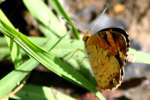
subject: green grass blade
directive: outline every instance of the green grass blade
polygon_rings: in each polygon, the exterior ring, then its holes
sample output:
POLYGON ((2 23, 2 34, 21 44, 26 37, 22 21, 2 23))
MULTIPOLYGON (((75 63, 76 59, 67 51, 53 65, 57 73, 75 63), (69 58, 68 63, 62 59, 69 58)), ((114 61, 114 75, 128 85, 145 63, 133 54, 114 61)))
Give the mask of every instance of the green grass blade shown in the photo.
POLYGON ((22 100, 26 100, 27 98, 27 94, 28 96, 28 100, 75 100, 75 99, 69 96, 68 96, 65 94, 53 88, 51 88, 43 86, 39 86, 28 84, 29 85, 25 85, 21 91, 20 91, 16 94, 17 98, 21 99, 22 100))
POLYGON ((36 60, 32 59, 31 59, 27 61, 23 64, 16 68, 17 69, 11 72, 2 79, 0 81, 0 99, 9 94, 16 86, 20 84, 20 83, 30 72, 31 71, 39 64, 36 60))
MULTIPOLYGON (((15 42, 12 42, 14 41, 6 36, 5 37, 5 38, 10 49, 11 58, 12 62, 14 62, 15 67, 17 67, 21 62, 21 57, 22 57, 20 52, 20 48, 18 46, 15 42)), ((8 21, 4 14, 0 11, 1 12, 1 16, 3 19, 3 21, 4 19, 6 23, 12 27, 13 27, 13 26, 9 20, 8 21)))
POLYGON ((150 54, 143 52, 135 50, 136 49, 129 48, 129 56, 131 56, 133 61, 131 62, 135 63, 139 63, 150 64, 150 54))
POLYGON ((70 27, 71 25, 72 31, 76 39, 77 39, 81 38, 79 37, 79 33, 77 29, 71 19, 68 15, 66 11, 65 11, 63 6, 61 4, 59 0, 49 0, 51 5, 56 11, 57 13, 66 19, 67 23, 69 23, 70 27))
POLYGON ((10 49, 7 47, 5 47, 1 48, 0 46, 0 61, 4 59, 4 58, 9 56, 10 54, 10 49))
POLYGON ((58 75, 66 79, 84 87, 91 91, 96 91, 95 85, 93 85, 93 83, 89 81, 82 75, 77 71, 75 70, 69 65, 63 61, 59 58, 54 55, 55 54, 49 53, 38 47, 34 44, 25 36, 21 33, 17 31, 13 28, 8 25, 4 22, 2 21, 4 20, 0 19, 0 31, 4 34, 8 36, 8 37, 13 39, 20 47, 25 50, 27 54, 31 56, 42 64, 48 69, 52 71, 58 75))
POLYGON ((42 0, 23 0, 24 3, 27 8, 35 19, 40 23, 41 27, 43 26, 44 27, 50 31, 49 33, 53 33, 51 34, 46 34, 45 32, 45 35, 51 38, 58 37, 60 37, 66 34, 67 32, 66 33, 66 28, 63 23, 60 22, 60 21, 46 5, 42 0))

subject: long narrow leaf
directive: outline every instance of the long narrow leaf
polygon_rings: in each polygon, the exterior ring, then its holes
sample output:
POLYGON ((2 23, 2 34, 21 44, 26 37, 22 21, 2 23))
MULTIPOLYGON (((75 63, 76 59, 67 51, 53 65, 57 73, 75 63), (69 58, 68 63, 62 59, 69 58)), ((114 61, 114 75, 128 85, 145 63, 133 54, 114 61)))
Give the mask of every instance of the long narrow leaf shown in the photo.
POLYGON ((17 98, 18 98, 22 100, 27 100, 27 94, 28 96, 28 100, 75 100, 74 98, 70 97, 67 95, 53 88, 46 87, 44 86, 39 86, 33 85, 27 84, 29 85, 24 86, 23 89, 16 94, 17 98))
POLYGON ((132 56, 130 57, 131 61, 131 62, 135 63, 139 63, 150 64, 150 54, 144 52, 138 51, 134 49, 130 48, 129 51, 129 56, 132 56))
MULTIPOLYGON (((8 37, 5 35, 4 35, 7 42, 8 46, 10 50, 11 57, 12 63, 13 61, 16 68, 21 62, 21 57, 22 57, 20 52, 20 48, 18 46, 14 41, 13 43, 13 40, 8 37)), ((3 13, 2 12, 1 16, 3 19, 3 21, 4 19, 6 23, 12 27, 13 27, 13 26, 9 20, 7 20, 7 19, 3 13)))
POLYGON ((27 61, 23 64, 7 75, 2 79, 0 81, 0 99, 4 97, 5 96, 6 96, 18 85, 19 85, 20 82, 34 69, 38 64, 38 62, 36 60, 32 59, 31 59, 27 61))
POLYGON ((66 29, 63 23, 60 22, 57 18, 52 12, 46 5, 42 0, 23 0, 23 1, 25 5, 28 9, 34 18, 42 24, 39 25, 43 25, 40 27, 44 27, 47 28, 49 32, 47 33, 53 33, 51 34, 46 34, 46 33, 44 34, 50 38, 54 38, 56 37, 63 36, 65 33, 66 35, 66 29))
POLYGON ((51 5, 56 11, 58 14, 65 18, 70 25, 72 29, 74 35, 78 40, 79 38, 79 33, 77 29, 71 19, 66 12, 61 4, 59 0, 49 0, 51 5))

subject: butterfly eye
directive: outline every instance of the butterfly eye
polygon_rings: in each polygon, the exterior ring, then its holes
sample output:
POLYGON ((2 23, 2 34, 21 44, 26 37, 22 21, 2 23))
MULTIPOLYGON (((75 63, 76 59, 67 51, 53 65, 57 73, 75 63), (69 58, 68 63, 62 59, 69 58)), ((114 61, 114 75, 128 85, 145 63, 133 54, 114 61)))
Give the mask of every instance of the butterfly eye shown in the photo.
POLYGON ((91 35, 86 34, 88 35, 84 35, 83 40, 83 41, 87 41, 90 36, 91 35))

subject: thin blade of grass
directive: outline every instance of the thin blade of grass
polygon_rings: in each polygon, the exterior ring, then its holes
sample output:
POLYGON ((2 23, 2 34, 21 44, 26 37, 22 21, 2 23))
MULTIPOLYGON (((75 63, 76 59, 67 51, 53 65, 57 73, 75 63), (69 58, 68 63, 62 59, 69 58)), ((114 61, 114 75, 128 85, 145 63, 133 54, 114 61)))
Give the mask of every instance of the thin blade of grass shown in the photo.
POLYGON ((23 89, 16 94, 17 98, 21 99, 22 100, 26 100, 27 98, 27 94, 28 96, 28 100, 75 100, 75 99, 57 90, 53 88, 51 88, 44 86, 39 86, 28 84, 24 86, 23 89))
POLYGON ((15 68, 17 69, 11 72, 2 79, 0 81, 0 99, 3 98, 3 97, 8 95, 16 86, 20 84, 20 83, 33 69, 39 64, 36 60, 32 59, 29 60, 25 62, 17 68, 15 68))
MULTIPOLYGON (((21 64, 22 61, 21 60, 22 54, 21 56, 20 49, 16 43, 14 42, 12 42, 14 41, 5 35, 4 36, 7 42, 9 49, 10 49, 11 59, 15 66, 15 68, 20 64, 21 64)), ((13 27, 13 26, 9 20, 7 20, 7 19, 3 13, 1 13, 1 18, 2 16, 3 20, 7 21, 5 22, 12 27, 13 27)))
POLYGON ((51 32, 48 32, 48 33, 48 35, 46 31, 45 34, 45 36, 49 36, 47 37, 52 38, 60 37, 66 34, 67 32, 66 33, 66 28, 63 23, 60 22, 60 21, 46 5, 42 0, 23 0, 23 2, 34 18, 40 23, 41 27, 45 27, 49 31, 51 32), (51 33, 53 34, 49 34, 50 33, 51 33))
POLYGON ((133 60, 131 62, 135 63, 139 63, 150 64, 150 54, 144 52, 138 51, 132 48, 129 48, 129 56, 133 57, 131 59, 133 60))
POLYGON ((77 39, 81 38, 79 37, 79 33, 77 29, 71 19, 67 13, 64 9, 64 8, 61 4, 59 0, 49 0, 49 1, 51 5, 56 11, 59 15, 60 16, 64 17, 69 25, 70 25, 73 33, 76 39, 77 39))

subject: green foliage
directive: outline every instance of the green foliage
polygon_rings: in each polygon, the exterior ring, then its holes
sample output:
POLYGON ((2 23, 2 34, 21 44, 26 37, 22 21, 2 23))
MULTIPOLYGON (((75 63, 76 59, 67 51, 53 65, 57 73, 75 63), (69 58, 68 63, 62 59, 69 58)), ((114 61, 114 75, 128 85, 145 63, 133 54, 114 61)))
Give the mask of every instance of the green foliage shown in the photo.
POLYGON ((12 41, 17 44, 17 46, 21 47, 22 50, 26 52, 23 54, 25 54, 29 55, 30 59, 29 59, 22 64, 3 78, 0 82, 0 91, 2 91, 0 95, 0 99, 1 98, 9 94, 30 72, 32 70, 37 66, 38 62, 42 64, 48 69, 55 73, 61 77, 66 79, 74 83, 86 88, 91 91, 96 92, 95 84, 87 78, 80 73, 79 68, 76 68, 79 66, 78 61, 80 61, 80 59, 84 59, 85 55, 82 51, 77 56, 71 57, 70 62, 69 60, 67 61, 65 57, 68 57, 70 53, 75 51, 76 49, 81 48, 79 49, 84 49, 83 41, 79 40, 74 40, 70 38, 69 39, 69 34, 67 34, 65 27, 61 25, 59 21, 57 18, 52 12, 52 11, 48 9, 46 5, 40 0, 36 0, 36 1, 32 0, 32 3, 30 2, 31 0, 24 0, 24 2, 29 10, 33 16, 39 23, 40 28, 43 32, 45 35, 47 40, 42 47, 35 44, 28 39, 28 38, 13 27, 5 16, 1 10, 0 15, 1 16, 0 21, 0 31, 12 41), (40 3, 41 7, 36 5, 39 5, 40 3), (32 4, 33 5, 31 7, 30 4, 32 4), (39 11, 39 9, 41 10, 43 11, 39 11), (12 83, 11 85, 8 83, 12 83), (51 23, 48 22, 50 21, 51 23), (25 65, 28 64, 30 65, 25 65))
MULTIPOLYGON (((16 66, 14 70, 6 75, 5 77, 0 80, 0 98, 3 98, 5 96, 9 96, 9 93, 13 91, 26 77, 32 70, 36 68, 39 63, 43 65, 49 70, 53 72, 59 76, 75 84, 85 88, 90 91, 94 93, 100 100, 105 100, 101 93, 96 90, 96 85, 94 80, 92 76, 89 72, 89 68, 90 66, 88 60, 84 60, 86 56, 84 49, 84 44, 79 33, 78 33, 77 29, 70 18, 67 14, 64 9, 61 5, 58 0, 50 0, 52 7, 58 12, 59 16, 64 17, 66 21, 70 26, 75 38, 74 39, 70 38, 70 34, 67 31, 65 26, 57 16, 46 6, 42 0, 23 0, 24 4, 35 19, 38 23, 39 28, 43 33, 45 37, 34 38, 36 37, 28 37, 23 34, 16 29, 14 27, 9 21, 0 9, 0 30, 5 36, 5 38, 1 37, 0 48, 0 59, 2 59, 10 53, 11 55, 10 57, 16 66), (28 55, 30 59, 23 59, 21 55, 28 55)), ((46 93, 50 91, 47 89, 41 91, 45 93, 42 95, 34 93, 34 90, 40 91, 41 87, 33 86, 25 86, 21 91, 16 94, 20 98, 24 98, 26 93, 30 95, 31 98, 37 95, 41 96, 38 98, 48 99, 51 97, 46 93)), ((144 63, 150 64, 150 61, 147 60, 150 59, 150 55, 139 51, 135 51, 134 49, 129 49, 129 53, 136 55, 135 62, 144 63)), ((66 95, 60 93, 61 97, 66 97, 66 95)), ((70 97, 70 100, 75 99, 70 97)))
POLYGON ((33 85, 27 84, 29 85, 25 85, 16 95, 16 96, 11 97, 14 99, 21 100, 19 99, 24 100, 28 100, 26 99, 31 100, 75 100, 75 98, 73 98, 69 96, 68 96, 65 94, 53 88, 46 87, 44 86, 39 86, 33 85), (27 97, 28 95, 28 99, 27 97))

